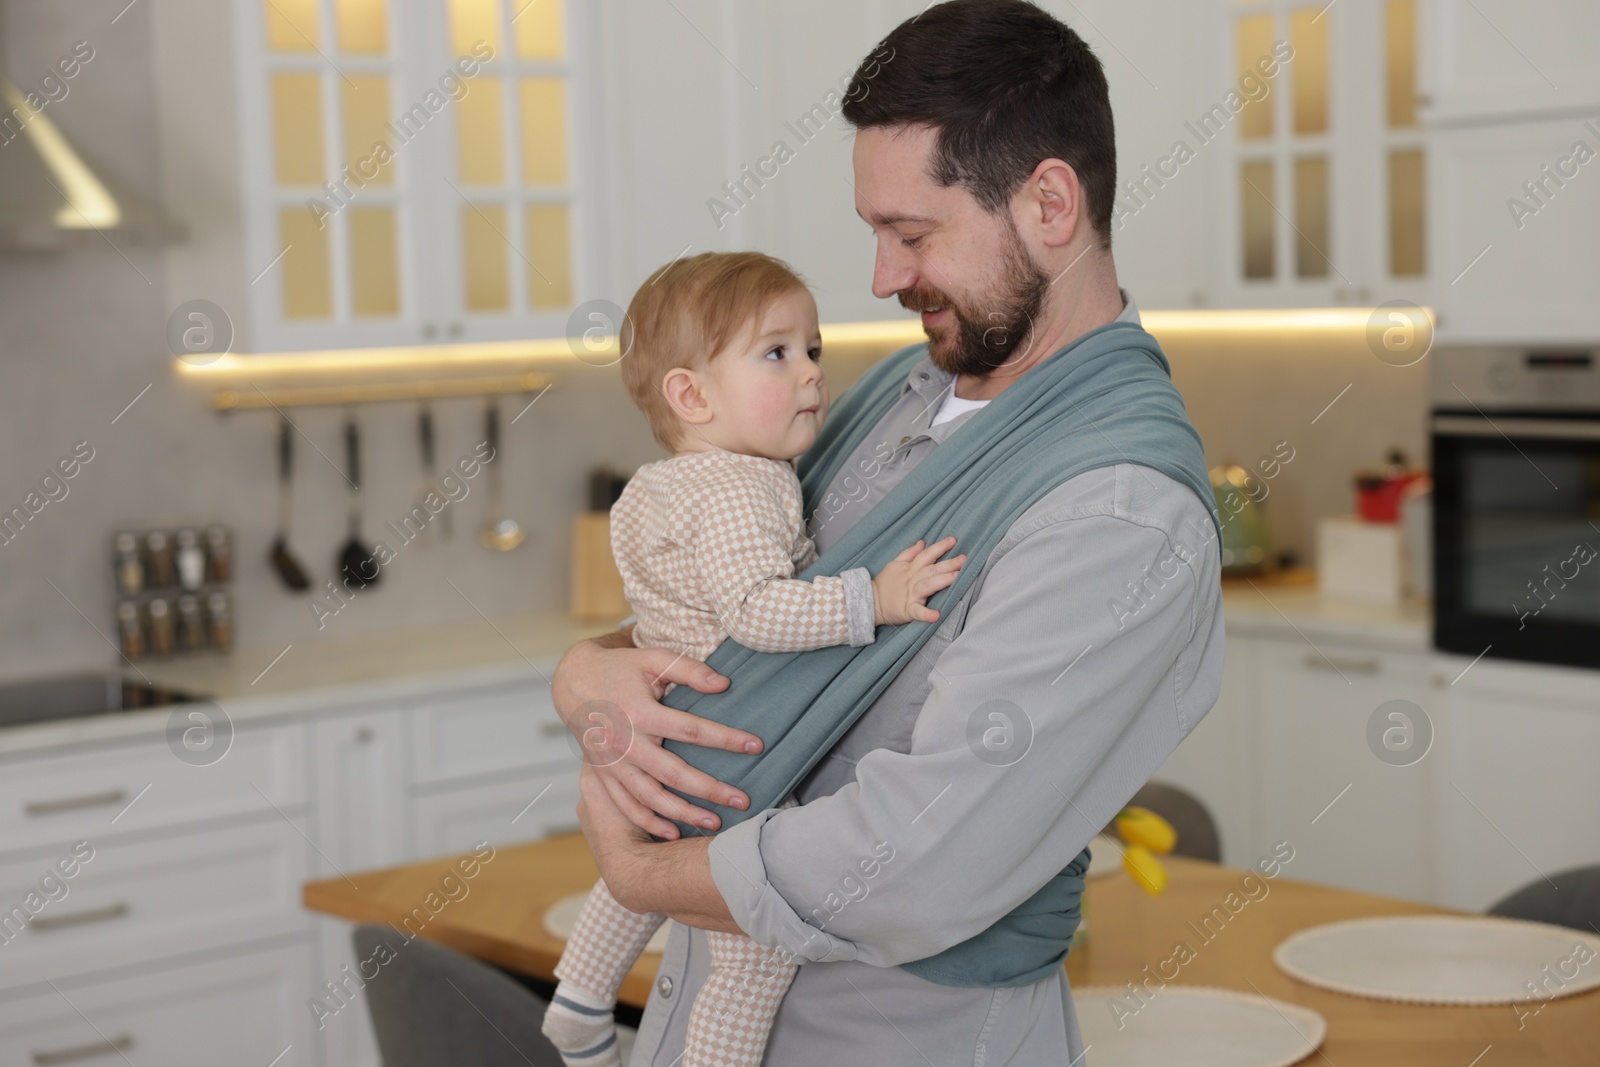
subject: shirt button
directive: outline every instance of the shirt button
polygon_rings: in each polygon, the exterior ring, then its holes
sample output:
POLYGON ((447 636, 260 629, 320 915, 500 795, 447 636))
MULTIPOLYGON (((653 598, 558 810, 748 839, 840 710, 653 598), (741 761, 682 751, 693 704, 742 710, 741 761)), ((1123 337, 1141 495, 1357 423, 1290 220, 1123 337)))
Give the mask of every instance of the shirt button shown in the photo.
POLYGON ((670 977, 666 976, 660 976, 657 982, 657 990, 660 996, 664 999, 670 999, 673 992, 673 983, 670 977))
POLYGON ((902 437, 899 442, 899 445, 902 446, 906 445, 912 438, 908 435, 902 437))

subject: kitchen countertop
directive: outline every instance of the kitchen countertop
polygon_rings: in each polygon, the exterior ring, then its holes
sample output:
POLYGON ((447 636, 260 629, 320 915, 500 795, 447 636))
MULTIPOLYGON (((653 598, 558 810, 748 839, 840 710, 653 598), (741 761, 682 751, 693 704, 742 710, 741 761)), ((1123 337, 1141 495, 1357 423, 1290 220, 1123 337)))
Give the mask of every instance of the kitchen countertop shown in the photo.
MULTIPOLYGON (((562 653, 575 641, 614 629, 614 622, 578 623, 562 611, 506 619, 473 621, 297 642, 284 647, 241 649, 227 657, 140 663, 139 672, 155 683, 209 696, 236 725, 274 717, 341 709, 356 703, 413 700, 467 686, 548 679, 562 653)), ((1411 601, 1394 607, 1324 601, 1317 592, 1311 572, 1290 572, 1248 580, 1226 579, 1223 594, 1228 631, 1238 635, 1302 637, 1387 650, 1427 652, 1431 622, 1427 602, 1411 601)), ((174 708, 164 708, 18 726, 0 730, 0 757, 86 743, 146 737, 164 730, 174 708)))
MULTIPOLYGON (((548 679, 562 653, 576 641, 615 629, 615 622, 579 623, 562 611, 513 618, 462 622, 292 643, 285 647, 241 649, 227 656, 140 662, 137 671, 154 683, 206 696, 219 705, 236 726, 265 718, 343 708, 358 702, 413 700, 465 686, 548 679)), ((188 704, 0 729, 0 757, 63 746, 139 737, 162 732, 174 710, 188 704)))
POLYGON ((1299 569, 1256 578, 1226 578, 1222 584, 1227 633, 1243 636, 1307 636, 1379 650, 1425 652, 1431 651, 1432 601, 1410 597, 1397 604, 1376 604, 1323 598, 1315 584, 1315 571, 1299 569))

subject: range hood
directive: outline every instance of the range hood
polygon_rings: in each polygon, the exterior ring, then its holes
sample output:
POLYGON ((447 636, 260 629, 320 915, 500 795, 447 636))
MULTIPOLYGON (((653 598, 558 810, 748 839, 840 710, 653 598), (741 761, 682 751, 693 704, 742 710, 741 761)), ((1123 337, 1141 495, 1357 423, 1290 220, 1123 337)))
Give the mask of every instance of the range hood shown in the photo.
POLYGON ((0 249, 49 250, 109 239, 116 243, 152 244, 176 241, 184 237, 184 226, 138 195, 102 168, 92 165, 63 135, 49 114, 35 110, 11 82, 0 75, 0 249))

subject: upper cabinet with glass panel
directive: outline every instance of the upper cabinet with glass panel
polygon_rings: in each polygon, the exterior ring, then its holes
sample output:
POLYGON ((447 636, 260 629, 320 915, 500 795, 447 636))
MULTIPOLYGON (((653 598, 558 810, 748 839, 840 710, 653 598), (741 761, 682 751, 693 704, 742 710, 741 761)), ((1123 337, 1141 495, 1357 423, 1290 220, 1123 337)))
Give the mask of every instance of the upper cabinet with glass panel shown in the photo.
POLYGON ((1233 236, 1222 248, 1225 302, 1240 305, 1369 303, 1397 297, 1413 299, 1421 294, 1425 263, 1424 153, 1416 119, 1416 0, 1228 0, 1217 8, 1233 28, 1232 80, 1251 89, 1232 125, 1235 156, 1227 208, 1233 236))
POLYGON ((163 67, 159 95, 170 135, 165 148, 181 175, 168 183, 179 203, 205 200, 221 217, 196 230, 227 237, 174 250, 174 300, 212 298, 234 319, 241 350, 271 351, 557 336, 586 283, 579 255, 593 197, 582 196, 585 154, 574 135, 595 125, 575 121, 587 95, 572 72, 579 41, 562 0, 169 0, 156 20, 157 52, 185 41, 235 40, 237 57, 185 52, 163 67), (237 160, 229 156, 225 137, 203 146, 186 142, 225 123, 238 146, 237 160), (184 177, 202 158, 232 194, 184 177), (195 93, 194 75, 227 91, 195 93))

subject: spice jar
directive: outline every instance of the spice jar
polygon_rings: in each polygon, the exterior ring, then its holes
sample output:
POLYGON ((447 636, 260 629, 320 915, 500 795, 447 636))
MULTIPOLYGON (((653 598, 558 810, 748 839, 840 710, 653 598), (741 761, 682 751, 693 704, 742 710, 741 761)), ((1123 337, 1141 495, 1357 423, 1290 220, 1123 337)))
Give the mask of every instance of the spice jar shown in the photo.
POLYGON ((155 597, 148 602, 151 653, 158 656, 167 656, 173 652, 175 643, 174 622, 169 602, 164 597, 155 597))
POLYGON ((139 552, 137 536, 131 532, 118 532, 114 539, 114 547, 117 588, 120 593, 129 595, 138 593, 144 587, 144 567, 139 552))
POLYGON ((172 543, 165 531, 150 531, 145 537, 146 559, 148 570, 148 586, 155 588, 169 587, 177 584, 172 543))
POLYGON ((229 531, 225 526, 211 526, 206 533, 206 546, 208 582, 215 584, 225 584, 231 580, 231 539, 229 531))
POLYGON ((203 648, 206 643, 206 627, 198 598, 191 594, 182 594, 177 601, 177 643, 179 648, 185 651, 191 651, 203 648))
POLYGON ((131 662, 143 657, 145 653, 144 638, 140 623, 139 607, 136 601, 124 600, 118 604, 117 610, 119 645, 122 656, 131 662))
POLYGON ((175 562, 180 586, 185 590, 194 591, 199 589, 204 582, 206 562, 196 530, 185 528, 177 531, 176 540, 175 562))
POLYGON ((207 603, 211 647, 221 650, 227 650, 232 647, 234 634, 230 603, 226 593, 219 591, 210 593, 207 603))

